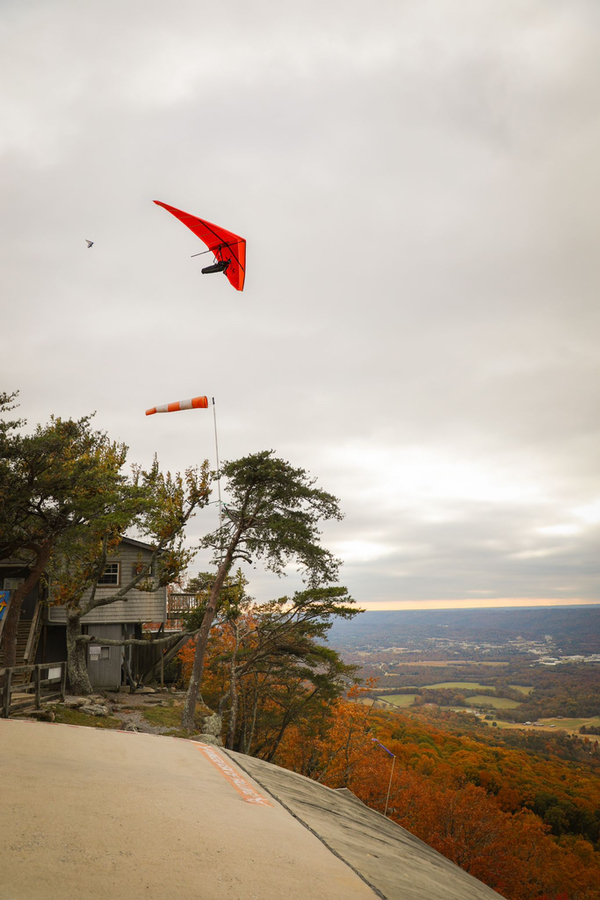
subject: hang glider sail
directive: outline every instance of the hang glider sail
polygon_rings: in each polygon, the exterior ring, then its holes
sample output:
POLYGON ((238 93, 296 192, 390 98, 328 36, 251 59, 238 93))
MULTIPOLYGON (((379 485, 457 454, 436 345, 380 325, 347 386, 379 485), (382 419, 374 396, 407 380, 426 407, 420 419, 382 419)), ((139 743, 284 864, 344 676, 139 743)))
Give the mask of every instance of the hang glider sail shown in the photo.
POLYGON ((224 272, 232 286, 239 291, 243 290, 245 278, 246 254, 246 241, 241 237, 221 227, 182 211, 155 199, 154 202, 172 214, 191 230, 214 254, 215 260, 213 264, 202 269, 202 273, 224 272))

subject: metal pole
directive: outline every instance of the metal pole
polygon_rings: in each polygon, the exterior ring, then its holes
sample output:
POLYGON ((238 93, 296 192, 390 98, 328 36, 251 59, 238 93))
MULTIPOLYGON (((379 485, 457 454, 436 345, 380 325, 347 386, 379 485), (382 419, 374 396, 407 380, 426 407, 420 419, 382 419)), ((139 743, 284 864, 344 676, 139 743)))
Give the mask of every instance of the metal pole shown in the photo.
POLYGON ((385 750, 386 753, 392 757, 392 764, 387 794, 385 807, 384 816, 387 816, 387 812, 389 803, 389 799, 391 790, 394 768, 396 756, 383 744, 376 738, 372 738, 371 740, 385 750))
MULTIPOLYGON (((222 528, 223 521, 222 514, 222 503, 220 477, 220 466, 218 444, 216 410, 215 398, 212 396, 213 414, 214 426, 216 459, 217 469, 218 502, 219 516, 219 528, 222 528)), ((221 539, 221 561, 223 556, 222 536, 221 539)))
POLYGON ((387 813, 392 783, 393 774, 396 756, 393 756, 392 763, 390 778, 387 795, 385 809, 384 816, 387 816, 387 813))
POLYGON ((222 525, 222 512, 221 497, 220 474, 220 466, 218 445, 215 398, 212 396, 213 413, 214 425, 216 458, 217 470, 218 494, 219 516, 220 525, 222 525))

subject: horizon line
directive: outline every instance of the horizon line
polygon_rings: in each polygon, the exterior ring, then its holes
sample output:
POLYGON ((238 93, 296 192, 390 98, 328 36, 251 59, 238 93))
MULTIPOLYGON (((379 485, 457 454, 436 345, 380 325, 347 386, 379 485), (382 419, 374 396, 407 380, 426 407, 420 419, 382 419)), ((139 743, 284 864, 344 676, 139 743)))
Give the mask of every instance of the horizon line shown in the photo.
POLYGON ((532 608, 553 608, 560 607, 565 608, 600 607, 600 600, 592 600, 574 599, 570 600, 518 598, 495 598, 485 602, 479 599, 468 600, 464 599, 456 600, 413 600, 384 602, 386 601, 367 601, 359 602, 359 606, 364 607, 365 611, 391 611, 416 610, 425 611, 429 610, 464 609, 532 608))

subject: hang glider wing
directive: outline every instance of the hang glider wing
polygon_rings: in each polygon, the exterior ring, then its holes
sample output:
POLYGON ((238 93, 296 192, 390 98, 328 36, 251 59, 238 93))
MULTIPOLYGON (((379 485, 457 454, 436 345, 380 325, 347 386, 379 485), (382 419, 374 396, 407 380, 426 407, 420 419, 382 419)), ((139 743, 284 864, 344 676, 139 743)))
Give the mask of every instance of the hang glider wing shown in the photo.
POLYGON ((187 213, 156 200, 154 202, 172 214, 191 230, 214 254, 217 260, 228 263, 225 273, 232 286, 239 291, 243 290, 245 277, 246 255, 246 241, 241 237, 221 227, 187 213))

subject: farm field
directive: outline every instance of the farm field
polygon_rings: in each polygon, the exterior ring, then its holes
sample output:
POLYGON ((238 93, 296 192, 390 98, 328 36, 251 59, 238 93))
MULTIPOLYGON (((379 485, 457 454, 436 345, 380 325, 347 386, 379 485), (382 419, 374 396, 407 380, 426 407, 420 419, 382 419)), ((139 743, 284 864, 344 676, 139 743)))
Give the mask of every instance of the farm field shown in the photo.
POLYGON ((441 688, 462 688, 469 689, 490 690, 494 690, 494 686, 482 684, 478 682, 455 681, 453 682, 446 682, 424 685, 424 688, 430 689, 441 688))
MULTIPOLYGON (((479 682, 465 681, 449 681, 445 682, 440 682, 424 685, 423 688, 428 689, 450 689, 483 690, 496 690, 496 685, 483 684, 479 682)), ((534 690, 534 686, 527 686, 511 684, 507 686, 528 696, 534 690)), ((416 686, 410 685, 409 687, 417 690, 416 686)))
MULTIPOLYGON (((511 709, 519 707, 521 705, 518 701, 486 695, 476 695, 465 699, 468 706, 486 708, 511 709)), ((409 707, 418 695, 416 694, 398 694, 396 695, 383 695, 376 698, 377 699, 394 705, 403 708, 409 707)), ((446 707, 442 706, 439 708, 446 708, 458 710, 464 710, 465 707, 458 707, 452 706, 446 707)))
POLYGON ((482 708, 492 707, 500 709, 511 709, 518 708, 521 704, 517 701, 511 700, 506 698, 482 695, 477 695, 466 698, 466 702, 470 705, 476 707, 484 707, 482 708))
MULTIPOLYGON (((424 685, 424 687, 429 689, 442 688, 446 688, 490 690, 495 690, 495 686, 483 684, 478 682, 458 681, 451 681, 446 682, 424 685)), ((534 686, 527 686, 510 684, 509 687, 522 693, 528 695, 534 690, 534 686)))
POLYGON ((409 707, 413 702, 417 695, 418 694, 401 694, 395 695, 378 697, 377 699, 394 705, 401 708, 409 707))
MULTIPOLYGON (((516 729, 525 731, 538 730, 549 730, 549 726, 555 726, 551 731, 557 731, 561 730, 566 731, 568 734, 579 735, 579 728, 583 725, 600 727, 600 716, 588 718, 578 718, 558 719, 554 718, 540 719, 538 725, 526 725, 523 723, 510 723, 499 720, 495 721, 498 728, 512 730, 516 729)), ((600 740, 598 736, 590 735, 590 740, 600 740)))
MULTIPOLYGON (((560 719, 554 718, 540 719, 539 722, 547 726, 554 725, 558 731, 560 729, 573 733, 579 733, 579 728, 584 725, 589 726, 600 727, 600 716, 589 718, 564 718, 560 719)), ((600 739, 599 736, 590 735, 590 739, 600 739)))
POLYGON ((425 666, 442 668, 455 667, 481 666, 492 667, 505 667, 509 665, 509 662, 499 661, 461 660, 427 661, 413 660, 411 661, 399 661, 394 664, 397 666, 425 666))
MULTIPOLYGON (((469 706, 486 708, 511 709, 518 708, 521 704, 517 701, 492 695, 475 695, 466 698, 466 702, 469 706)), ((381 695, 378 699, 392 704, 398 707, 405 708, 410 706, 419 694, 418 693, 381 695)), ((474 682, 446 682, 423 686, 431 689, 438 688, 493 689, 493 687, 474 682)), ((446 708, 458 709, 462 708, 453 706, 446 708)))

